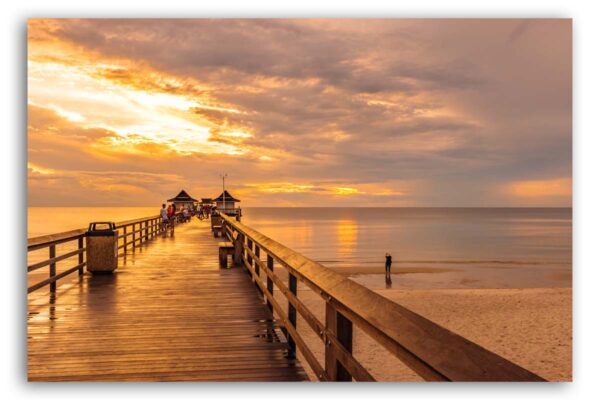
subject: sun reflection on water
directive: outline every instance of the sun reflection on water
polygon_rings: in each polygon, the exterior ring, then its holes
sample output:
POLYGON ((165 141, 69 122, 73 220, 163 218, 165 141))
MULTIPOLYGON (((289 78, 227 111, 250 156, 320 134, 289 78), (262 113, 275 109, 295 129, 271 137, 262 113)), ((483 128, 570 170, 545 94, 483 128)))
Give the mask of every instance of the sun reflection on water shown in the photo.
POLYGON ((355 253, 357 248, 358 240, 358 225, 355 220, 347 219, 342 219, 337 221, 336 222, 336 233, 337 243, 336 250, 339 255, 349 255, 355 253))

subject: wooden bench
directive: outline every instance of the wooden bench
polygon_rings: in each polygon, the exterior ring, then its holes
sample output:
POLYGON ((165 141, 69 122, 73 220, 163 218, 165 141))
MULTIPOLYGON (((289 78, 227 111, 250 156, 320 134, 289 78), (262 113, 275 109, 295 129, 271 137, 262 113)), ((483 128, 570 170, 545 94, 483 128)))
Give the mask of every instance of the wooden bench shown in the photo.
POLYGON ((227 256, 230 255, 233 257, 234 251, 234 244, 231 242, 219 242, 219 264, 220 268, 227 268, 227 256))
POLYGON ((215 238, 219 237, 220 234, 222 237, 223 226, 219 225, 214 225, 213 227, 212 225, 213 234, 215 238))

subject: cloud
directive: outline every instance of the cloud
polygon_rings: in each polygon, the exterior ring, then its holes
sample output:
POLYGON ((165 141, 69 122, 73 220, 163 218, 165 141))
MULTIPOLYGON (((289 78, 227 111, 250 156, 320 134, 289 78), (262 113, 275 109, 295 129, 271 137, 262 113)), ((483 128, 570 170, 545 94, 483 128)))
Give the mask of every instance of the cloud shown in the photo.
POLYGON ((155 191, 157 187, 168 188, 173 192, 184 183, 181 177, 175 174, 158 174, 134 172, 111 171, 53 170, 29 162, 28 167, 28 183, 30 202, 34 199, 37 206, 55 205, 58 199, 65 206, 129 205, 132 197, 137 199, 138 204, 155 204, 155 191))
MULTIPOLYGON (((271 204, 430 205, 492 205, 545 204, 549 196, 524 197, 505 189, 507 182, 545 181, 571 176, 571 24, 569 20, 366 20, 238 19, 218 20, 32 19, 29 26, 29 160, 41 168, 58 171, 116 171, 156 174, 175 172, 184 186, 217 193, 219 172, 228 171, 232 187, 243 192, 247 205, 267 201, 271 204), (315 186, 309 190, 293 189, 306 184, 315 186)), ((109 181, 95 191, 98 200, 114 201, 113 191, 134 204, 137 197, 161 197, 166 191, 146 184, 141 192, 109 181)), ((41 189, 30 196, 33 205, 43 200, 44 193, 41 189)))

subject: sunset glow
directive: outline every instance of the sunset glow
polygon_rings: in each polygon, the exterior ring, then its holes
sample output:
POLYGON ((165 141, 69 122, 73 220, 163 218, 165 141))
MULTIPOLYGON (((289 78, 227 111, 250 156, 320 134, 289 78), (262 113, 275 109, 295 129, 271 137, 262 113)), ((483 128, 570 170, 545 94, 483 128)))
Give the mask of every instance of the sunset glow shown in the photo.
POLYGON ((339 206, 571 206, 571 26, 569 20, 537 20, 524 25, 522 20, 118 20, 31 20, 28 29, 28 83, 29 205, 154 205, 186 188, 195 197, 216 196, 220 190, 220 173, 228 172, 228 188, 248 206, 272 205, 339 206))

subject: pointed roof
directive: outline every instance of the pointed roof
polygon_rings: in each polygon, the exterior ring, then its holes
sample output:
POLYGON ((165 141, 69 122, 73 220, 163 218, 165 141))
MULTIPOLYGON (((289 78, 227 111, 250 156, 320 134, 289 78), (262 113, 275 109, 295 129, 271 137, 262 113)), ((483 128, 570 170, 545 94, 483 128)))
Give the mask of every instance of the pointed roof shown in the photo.
POLYGON ((224 202, 222 201, 229 202, 240 202, 240 200, 236 199, 226 190, 224 192, 220 194, 217 198, 213 199, 214 202, 224 202), (223 198, 224 195, 224 200, 223 198))
POLYGON ((197 202, 197 200, 191 197, 186 191, 182 189, 180 193, 175 197, 171 199, 166 200, 172 202, 197 202))

